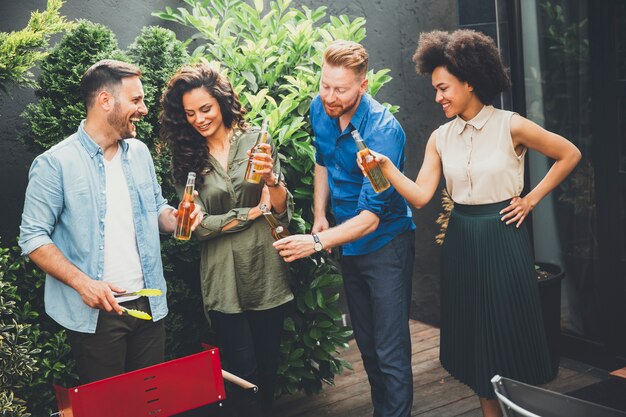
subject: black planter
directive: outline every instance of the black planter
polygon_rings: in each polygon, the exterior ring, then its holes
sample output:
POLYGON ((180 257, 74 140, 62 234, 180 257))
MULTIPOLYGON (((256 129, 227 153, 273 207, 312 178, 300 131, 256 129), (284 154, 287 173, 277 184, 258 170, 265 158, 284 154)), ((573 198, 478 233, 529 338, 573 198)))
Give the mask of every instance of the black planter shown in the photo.
POLYGON ((558 370, 560 355, 560 338, 561 328, 560 324, 561 314, 561 281, 565 276, 564 270, 559 266, 554 264, 541 262, 537 262, 534 264, 551 275, 548 278, 538 281, 540 299, 543 317, 544 326, 550 355, 552 373, 555 377, 558 370))

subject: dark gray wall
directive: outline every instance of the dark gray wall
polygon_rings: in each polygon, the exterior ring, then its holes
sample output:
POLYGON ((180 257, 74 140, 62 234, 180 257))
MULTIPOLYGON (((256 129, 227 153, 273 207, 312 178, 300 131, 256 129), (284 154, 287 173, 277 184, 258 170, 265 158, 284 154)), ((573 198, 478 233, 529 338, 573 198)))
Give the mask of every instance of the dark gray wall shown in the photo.
MULTIPOLYGON (((434 102, 434 95, 429 78, 416 76, 411 58, 416 47, 419 33, 436 29, 449 30, 457 27, 456 0, 365 0, 359 1, 337 0, 330 5, 326 1, 298 0, 291 5, 305 5, 310 8, 328 6, 327 15, 346 14, 352 18, 363 17, 367 20, 367 37, 363 42, 370 54, 370 66, 375 69, 390 68, 393 79, 378 95, 378 100, 401 106, 397 116, 408 136, 406 173, 414 179, 422 161, 426 142, 432 130, 445 120, 440 108, 434 102)), ((28 168, 36 155, 28 151, 18 139, 16 132, 23 123, 19 115, 35 97, 31 89, 11 89, 11 98, 0 94, 0 180, 1 198, 0 235, 5 245, 17 235, 27 179, 28 168)), ((116 34, 120 47, 125 49, 146 25, 159 24, 175 31, 181 39, 187 39, 192 32, 178 25, 174 25, 151 16, 151 12, 169 7, 184 7, 183 0, 66 0, 61 12, 70 19, 83 18, 106 25, 116 34)), ((435 220, 440 209, 438 194, 429 205, 413 215, 417 226, 412 316, 431 323, 438 323, 438 270, 439 250, 433 242, 438 229, 435 220)), ((45 8, 46 0, 28 0, 14 1, 0 0, 0 31, 19 30, 25 26, 32 10, 45 8)))

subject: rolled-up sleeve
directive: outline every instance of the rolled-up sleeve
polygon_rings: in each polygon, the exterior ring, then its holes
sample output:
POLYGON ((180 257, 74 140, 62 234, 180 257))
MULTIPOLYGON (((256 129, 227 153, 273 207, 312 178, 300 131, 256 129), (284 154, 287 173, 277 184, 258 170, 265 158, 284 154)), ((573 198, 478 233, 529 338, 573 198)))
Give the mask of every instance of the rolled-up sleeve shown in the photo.
POLYGON ((22 255, 27 255, 42 246, 53 242, 51 236, 63 207, 63 192, 59 162, 51 154, 41 154, 32 164, 29 173, 29 182, 26 190, 24 207, 20 229, 20 237, 18 243, 22 250, 22 255))
MULTIPOLYGON (((384 127, 373 130, 364 140, 368 147, 374 151, 387 156, 394 165, 402 169, 404 165, 404 145, 406 141, 405 135, 402 129, 394 127, 384 127)), ((386 214, 390 203, 393 191, 393 186, 380 193, 375 192, 369 180, 364 175, 363 184, 359 197, 357 212, 365 210, 372 212, 380 217, 386 214)))
POLYGON ((252 221, 248 219, 248 214, 251 208, 247 207, 248 208, 236 208, 232 209, 226 213, 219 215, 206 215, 206 216, 195 231, 194 236, 199 240, 205 240, 214 238, 222 235, 223 234, 236 233, 241 231, 247 229, 252 221), (222 230, 229 224, 234 221, 238 221, 236 225, 226 230, 222 230))
MULTIPOLYGON (((206 240, 218 237, 224 234, 232 233, 236 233, 246 229, 253 220, 248 220, 248 214, 251 207, 234 208, 222 214, 208 214, 207 209, 200 198, 196 197, 194 200, 194 204, 200 205, 204 217, 202 221, 193 233, 193 235, 198 241, 206 240), (234 221, 237 221, 237 224, 227 230, 223 230, 224 227, 234 221)), ((178 195, 182 196, 184 192, 184 187, 177 185, 175 187, 178 195)))

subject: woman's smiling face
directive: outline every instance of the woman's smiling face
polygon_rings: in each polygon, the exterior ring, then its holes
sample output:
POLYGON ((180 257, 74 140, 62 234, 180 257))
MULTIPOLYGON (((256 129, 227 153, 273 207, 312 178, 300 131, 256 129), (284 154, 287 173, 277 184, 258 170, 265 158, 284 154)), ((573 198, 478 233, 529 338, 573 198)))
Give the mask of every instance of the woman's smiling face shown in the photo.
POLYGON ((223 128, 223 119, 220 107, 218 101, 204 88, 200 87, 189 91, 182 96, 182 103, 188 123, 201 135, 206 138, 212 137, 217 132, 223 128))
POLYGON ((432 85, 436 92, 435 101, 442 106, 445 116, 449 118, 459 115, 464 118, 463 115, 467 109, 473 97, 473 88, 467 82, 461 81, 447 70, 444 66, 439 66, 434 69, 432 73, 432 85))

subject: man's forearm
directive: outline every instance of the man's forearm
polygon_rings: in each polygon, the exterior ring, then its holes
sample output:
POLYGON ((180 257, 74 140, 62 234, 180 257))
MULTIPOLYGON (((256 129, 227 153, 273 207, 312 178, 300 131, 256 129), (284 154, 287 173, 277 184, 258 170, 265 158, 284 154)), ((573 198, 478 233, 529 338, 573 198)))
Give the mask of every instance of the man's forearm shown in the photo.
POLYGON ((40 268, 45 272, 60 281, 78 291, 81 285, 87 280, 92 279, 84 273, 69 261, 67 259, 55 244, 50 243, 42 246, 32 252, 27 256, 40 268))
POLYGON ((326 168, 318 164, 315 164, 314 189, 314 217, 325 217, 326 213, 326 207, 329 195, 328 173, 326 168))
POLYGON ((122 314, 123 312, 114 297, 112 291, 123 293, 124 289, 108 283, 90 277, 70 262, 54 244, 45 244, 29 254, 30 259, 48 274, 77 291, 83 301, 87 306, 104 310, 109 312, 114 311, 118 314, 122 314))
POLYGON ((319 233, 318 236, 324 248, 329 249, 357 240, 376 230, 379 223, 379 218, 376 214, 365 210, 360 212, 357 216, 339 225, 319 233))
MULTIPOLYGON (((367 211, 361 211, 357 216, 338 226, 328 229, 319 231, 317 235, 324 249, 328 249, 345 244, 358 239, 374 231, 378 227, 379 221, 378 216, 371 212, 367 211)), ((285 261, 290 262, 312 255, 315 251, 315 245, 314 236, 302 234, 298 234, 281 239, 273 244, 285 261)))

